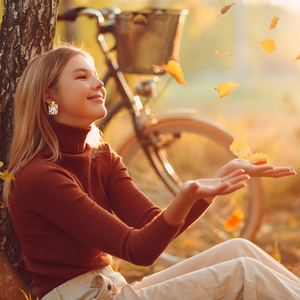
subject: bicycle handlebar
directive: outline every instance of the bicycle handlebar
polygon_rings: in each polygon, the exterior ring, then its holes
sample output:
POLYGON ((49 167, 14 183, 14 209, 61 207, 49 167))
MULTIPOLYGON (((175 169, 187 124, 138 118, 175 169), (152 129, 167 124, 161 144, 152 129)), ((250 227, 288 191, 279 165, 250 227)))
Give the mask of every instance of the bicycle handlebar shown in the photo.
POLYGON ((99 24, 103 23, 105 19, 109 20, 114 18, 116 14, 120 14, 121 12, 119 8, 114 6, 114 7, 107 8, 100 10, 92 9, 94 8, 79 7, 69 10, 64 13, 57 16, 57 20, 60 21, 62 20, 67 21, 75 21, 78 16, 87 16, 91 18, 95 16, 98 20, 99 24))

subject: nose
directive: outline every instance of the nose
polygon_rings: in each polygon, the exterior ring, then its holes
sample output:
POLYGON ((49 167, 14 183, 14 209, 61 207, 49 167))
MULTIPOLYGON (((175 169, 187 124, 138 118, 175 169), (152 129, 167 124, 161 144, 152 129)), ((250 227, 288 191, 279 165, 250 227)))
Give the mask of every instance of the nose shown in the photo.
POLYGON ((95 77, 96 82, 95 83, 95 89, 99 90, 100 89, 104 86, 104 84, 100 79, 96 78, 95 77))

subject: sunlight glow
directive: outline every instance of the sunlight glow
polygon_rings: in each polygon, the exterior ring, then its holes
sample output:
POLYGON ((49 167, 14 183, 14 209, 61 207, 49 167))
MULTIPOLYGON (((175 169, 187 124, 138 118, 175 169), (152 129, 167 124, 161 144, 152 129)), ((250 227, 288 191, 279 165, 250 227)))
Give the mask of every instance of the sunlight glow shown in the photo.
POLYGON ((263 0, 265 1, 259 0, 243 0, 244 3, 248 4, 263 5, 267 5, 282 6, 286 8, 288 10, 295 13, 300 13, 300 1, 298 0, 263 0))
POLYGON ((172 167, 169 163, 165 163, 164 165, 166 169, 169 174, 173 174, 174 172, 173 168, 172 167))

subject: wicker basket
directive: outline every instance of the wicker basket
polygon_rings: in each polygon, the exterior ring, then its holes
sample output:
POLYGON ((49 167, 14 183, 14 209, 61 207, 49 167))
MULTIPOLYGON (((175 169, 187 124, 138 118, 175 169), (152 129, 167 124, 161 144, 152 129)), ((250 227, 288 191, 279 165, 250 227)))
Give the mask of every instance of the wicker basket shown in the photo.
POLYGON ((179 59, 179 49, 184 21, 187 14, 187 10, 178 11, 172 10, 152 9, 148 9, 137 12, 126 12, 116 15, 116 26, 115 31, 118 56, 118 61, 121 71, 125 73, 150 74, 162 74, 166 71, 154 67, 166 65, 168 61, 172 59, 178 61, 179 59))

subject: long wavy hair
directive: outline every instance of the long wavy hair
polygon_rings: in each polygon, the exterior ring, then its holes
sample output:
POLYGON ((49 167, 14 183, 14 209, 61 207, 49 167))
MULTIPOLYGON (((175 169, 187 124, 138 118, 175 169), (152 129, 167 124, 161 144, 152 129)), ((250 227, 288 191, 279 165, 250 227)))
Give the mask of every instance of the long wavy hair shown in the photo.
MULTIPOLYGON (((9 163, 8 170, 10 174, 14 175, 18 169, 25 166, 39 152, 47 145, 52 150, 52 155, 47 161, 57 161, 60 157, 60 151, 57 137, 52 127, 47 105, 44 98, 44 93, 47 88, 54 88, 59 79, 61 72, 72 57, 79 54, 90 60, 92 56, 80 48, 68 45, 64 45, 34 58, 29 62, 20 79, 16 90, 14 104, 14 133, 10 150, 9 163)), ((86 142, 96 149, 101 145, 102 139, 100 131, 92 123, 92 129, 87 138, 86 142)), ((4 183, 3 190, 3 196, 4 202, 8 205, 11 187, 11 181, 4 183)))

